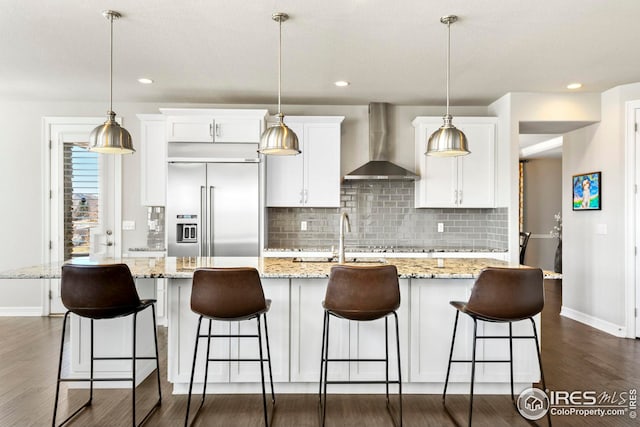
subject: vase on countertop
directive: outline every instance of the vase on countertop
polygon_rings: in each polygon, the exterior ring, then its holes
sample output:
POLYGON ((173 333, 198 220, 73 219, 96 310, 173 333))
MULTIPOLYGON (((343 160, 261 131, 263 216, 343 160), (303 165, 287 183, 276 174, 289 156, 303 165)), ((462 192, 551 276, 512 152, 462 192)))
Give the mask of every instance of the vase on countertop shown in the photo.
POLYGON ((555 253, 554 264, 554 272, 558 273, 562 273, 562 239, 558 239, 558 245, 555 253))

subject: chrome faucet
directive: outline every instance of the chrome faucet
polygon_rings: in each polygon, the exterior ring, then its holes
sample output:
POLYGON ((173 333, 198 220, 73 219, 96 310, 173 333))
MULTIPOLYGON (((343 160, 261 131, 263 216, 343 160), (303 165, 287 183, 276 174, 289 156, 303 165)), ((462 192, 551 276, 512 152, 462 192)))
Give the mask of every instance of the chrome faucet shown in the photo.
POLYGON ((339 238, 338 261, 340 263, 345 263, 345 248, 344 241, 345 225, 346 227, 346 231, 351 232, 349 217, 346 212, 342 212, 340 217, 339 230, 339 238))

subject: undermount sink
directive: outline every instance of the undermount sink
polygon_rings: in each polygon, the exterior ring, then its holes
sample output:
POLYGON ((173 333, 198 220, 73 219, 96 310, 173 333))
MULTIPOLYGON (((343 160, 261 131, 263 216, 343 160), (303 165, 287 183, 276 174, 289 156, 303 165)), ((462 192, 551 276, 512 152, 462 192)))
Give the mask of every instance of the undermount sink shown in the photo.
MULTIPOLYGON (((294 262, 327 263, 338 263, 338 256, 332 257, 295 257, 291 260, 294 262)), ((380 258, 356 257, 345 257, 345 263, 365 263, 386 264, 388 263, 386 259, 380 258)))

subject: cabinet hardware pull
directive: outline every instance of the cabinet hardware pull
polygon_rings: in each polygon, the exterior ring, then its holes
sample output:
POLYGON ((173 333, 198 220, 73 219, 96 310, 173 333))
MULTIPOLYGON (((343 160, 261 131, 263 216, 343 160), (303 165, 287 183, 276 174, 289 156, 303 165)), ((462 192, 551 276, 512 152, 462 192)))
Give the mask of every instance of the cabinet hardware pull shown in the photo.
POLYGON ((209 126, 209 132, 211 137, 213 137, 213 126, 212 122, 209 126))

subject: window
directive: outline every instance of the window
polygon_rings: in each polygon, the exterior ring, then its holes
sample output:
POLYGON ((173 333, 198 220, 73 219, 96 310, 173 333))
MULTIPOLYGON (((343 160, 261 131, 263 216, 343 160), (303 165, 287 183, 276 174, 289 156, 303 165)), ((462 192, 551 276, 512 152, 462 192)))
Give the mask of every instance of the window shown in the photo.
POLYGON ((64 190, 63 206, 64 212, 64 259, 89 255, 90 245, 90 229, 99 224, 99 167, 98 154, 86 150, 87 143, 75 143, 63 142, 63 160, 64 166, 63 170, 64 190))

